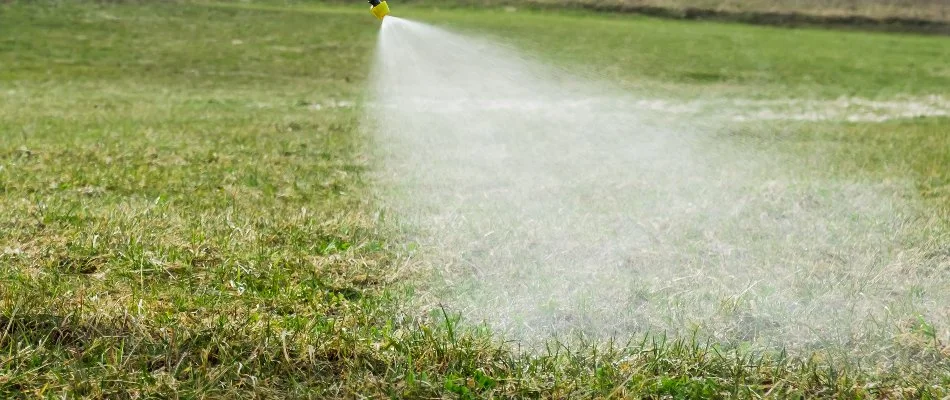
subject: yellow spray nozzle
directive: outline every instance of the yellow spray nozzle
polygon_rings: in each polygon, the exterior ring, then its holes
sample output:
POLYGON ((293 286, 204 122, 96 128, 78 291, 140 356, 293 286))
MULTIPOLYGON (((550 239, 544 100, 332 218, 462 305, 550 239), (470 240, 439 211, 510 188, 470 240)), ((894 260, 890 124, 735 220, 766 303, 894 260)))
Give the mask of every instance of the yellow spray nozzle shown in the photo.
MULTIPOLYGON (((387 1, 382 1, 375 5, 371 5, 371 13, 381 20, 390 13, 390 10, 387 1)), ((369 3, 373 4, 374 2, 372 1, 369 3)))

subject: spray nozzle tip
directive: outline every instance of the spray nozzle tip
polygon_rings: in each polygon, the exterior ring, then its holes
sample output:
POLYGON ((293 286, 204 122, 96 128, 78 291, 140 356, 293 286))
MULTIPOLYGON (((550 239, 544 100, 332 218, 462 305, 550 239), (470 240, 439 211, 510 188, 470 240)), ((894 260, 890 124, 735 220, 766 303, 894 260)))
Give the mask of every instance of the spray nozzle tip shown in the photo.
POLYGON ((389 15, 390 11, 387 1, 373 0, 368 0, 371 5, 371 13, 379 19, 382 20, 388 15, 389 15))

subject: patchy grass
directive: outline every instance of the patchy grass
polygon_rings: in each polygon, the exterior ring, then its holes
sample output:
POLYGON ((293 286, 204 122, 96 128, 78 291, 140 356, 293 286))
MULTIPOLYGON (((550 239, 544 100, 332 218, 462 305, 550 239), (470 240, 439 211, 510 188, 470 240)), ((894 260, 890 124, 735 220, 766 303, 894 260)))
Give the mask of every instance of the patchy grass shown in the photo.
MULTIPOLYGON (((742 353, 687 339, 557 345, 539 353, 523 354, 486 331, 459 326, 450 315, 421 315, 403 308, 410 272, 396 256, 405 245, 372 200, 366 136, 358 129, 361 99, 377 26, 362 7, 276 10, 184 4, 122 5, 49 3, 0 5, 0 396, 15 397, 351 397, 357 393, 375 397, 569 397, 876 396, 944 396, 950 380, 941 343, 925 329, 911 341, 939 367, 871 370, 820 359, 742 353)), ((673 86, 678 92, 757 93, 773 97, 791 93, 886 95, 901 93, 923 94, 948 85, 946 43, 930 38, 800 31, 793 34, 759 28, 637 20, 631 24, 613 18, 508 14, 417 11, 420 16, 522 38, 518 43, 563 63, 593 62, 597 72, 617 80, 673 86), (721 76, 711 83, 688 78, 703 73, 721 76)), ((806 135, 785 137, 789 151, 823 150, 841 159, 840 173, 870 173, 881 178, 914 170, 922 192, 934 199, 934 210, 945 210, 948 178, 946 119, 878 125, 805 126, 806 135)))

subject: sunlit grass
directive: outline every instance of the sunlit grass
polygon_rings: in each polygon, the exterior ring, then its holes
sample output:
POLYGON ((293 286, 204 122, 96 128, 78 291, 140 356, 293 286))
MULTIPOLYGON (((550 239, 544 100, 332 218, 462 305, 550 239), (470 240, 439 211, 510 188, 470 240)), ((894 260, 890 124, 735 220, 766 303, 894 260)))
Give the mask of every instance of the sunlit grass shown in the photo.
MULTIPOLYGON (((565 347, 553 344, 541 353, 525 354, 486 331, 457 325, 451 313, 425 316, 404 308, 415 277, 399 256, 407 246, 373 198, 367 137, 360 129, 360 106, 376 36, 376 22, 362 11, 274 11, 188 4, 120 5, 51 3, 0 4, 0 397, 77 395, 97 398, 150 397, 343 397, 357 393, 375 397, 472 396, 520 397, 798 395, 943 396, 948 382, 941 329, 922 322, 905 340, 937 362, 939 369, 869 371, 828 360, 775 357, 722 350, 714 343, 652 338, 565 347)), ((941 41, 929 38, 802 31, 800 35, 833 48, 802 46, 826 58, 816 65, 814 53, 787 50, 793 40, 768 29, 716 25, 530 15, 520 24, 506 14, 417 11, 422 16, 517 37, 522 45, 550 44, 548 58, 569 64, 584 62, 611 78, 672 84, 682 92, 725 89, 779 96, 788 88, 801 93, 881 95, 928 92, 947 86, 941 41), (727 78, 708 85, 687 77, 708 70, 727 78), (817 80, 805 83, 806 71, 817 80)), ((830 169, 842 174, 869 174, 877 179, 910 172, 936 212, 945 212, 948 172, 946 120, 924 120, 881 125, 803 126, 779 138, 756 130, 741 134, 789 142, 779 146, 790 152, 825 151, 841 162, 830 169)))

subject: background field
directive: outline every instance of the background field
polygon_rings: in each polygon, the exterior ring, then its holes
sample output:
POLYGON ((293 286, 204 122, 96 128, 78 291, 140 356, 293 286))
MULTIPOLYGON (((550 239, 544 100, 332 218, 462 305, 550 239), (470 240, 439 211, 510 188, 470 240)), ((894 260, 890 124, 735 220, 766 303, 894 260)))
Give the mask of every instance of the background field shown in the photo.
MULTIPOLYGON (((372 196, 370 138, 359 129, 362 102, 378 25, 361 6, 178 3, 174 4, 13 3, 0 7, 0 397, 58 397, 62 394, 103 398, 154 396, 270 397, 341 396, 357 392, 372 396, 488 396, 505 397, 799 395, 946 396, 950 380, 946 327, 914 323, 893 343, 926 364, 852 366, 818 357, 750 354, 686 340, 577 344, 524 355, 487 331, 457 326, 453 318, 406 308, 416 272, 399 254, 406 246, 372 196)), ((416 19, 505 38, 536 57, 639 90, 682 99, 724 96, 831 99, 845 96, 881 99, 950 94, 950 41, 940 37, 782 29, 598 15, 407 8, 398 11, 416 19)), ((735 135, 793 155, 828 175, 861 176, 871 180, 910 179, 928 206, 928 217, 945 223, 950 206, 950 119, 933 117, 873 123, 804 122, 736 128, 735 135)))
MULTIPOLYGON (((948 21, 950 17, 950 6, 941 0, 743 0, 739 1, 725 0, 453 0, 447 4, 474 6, 520 6, 554 8, 581 8, 614 11, 640 12, 671 17, 737 19, 749 22, 765 22, 769 21, 791 23, 810 21, 814 23, 829 22, 858 24, 872 22, 866 19, 898 21, 902 19, 919 21, 909 25, 920 25, 920 21, 948 21), (795 15, 818 18, 795 18, 795 15)), ((426 0, 410 0, 414 3, 437 5, 446 5, 445 1, 437 3, 426 0)))

